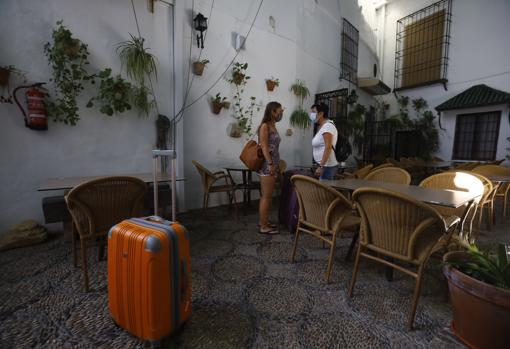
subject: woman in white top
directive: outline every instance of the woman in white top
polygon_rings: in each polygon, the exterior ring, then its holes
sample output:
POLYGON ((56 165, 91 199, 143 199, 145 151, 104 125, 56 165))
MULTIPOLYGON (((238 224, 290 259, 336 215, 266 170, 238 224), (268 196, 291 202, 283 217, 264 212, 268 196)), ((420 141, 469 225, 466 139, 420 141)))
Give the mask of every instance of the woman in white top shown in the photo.
POLYGON ((320 103, 322 104, 314 104, 311 109, 310 117, 312 121, 318 124, 318 130, 312 140, 313 156, 314 160, 318 165, 315 175, 321 179, 334 179, 338 166, 338 162, 335 155, 334 148, 336 144, 338 136, 338 132, 333 122, 328 117, 329 108, 326 104, 320 103))

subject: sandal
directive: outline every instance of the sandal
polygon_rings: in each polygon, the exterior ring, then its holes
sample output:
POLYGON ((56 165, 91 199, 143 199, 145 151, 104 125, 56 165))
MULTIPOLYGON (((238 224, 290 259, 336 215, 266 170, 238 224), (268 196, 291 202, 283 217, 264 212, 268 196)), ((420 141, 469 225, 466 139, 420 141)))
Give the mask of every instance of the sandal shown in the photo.
POLYGON ((279 234, 279 231, 277 229, 271 228, 269 230, 265 231, 259 229, 259 233, 265 235, 274 235, 279 234))
MULTIPOLYGON (((268 223, 267 226, 274 229, 278 228, 278 224, 270 223, 268 223)), ((261 228, 259 227, 261 227, 260 223, 257 223, 257 227, 261 228)))

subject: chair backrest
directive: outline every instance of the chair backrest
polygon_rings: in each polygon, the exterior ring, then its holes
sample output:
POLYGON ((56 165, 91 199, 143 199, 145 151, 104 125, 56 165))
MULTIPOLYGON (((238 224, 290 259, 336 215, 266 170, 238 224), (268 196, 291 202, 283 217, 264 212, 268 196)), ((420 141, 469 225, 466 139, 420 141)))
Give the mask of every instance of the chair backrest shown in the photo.
POLYGON ((481 201, 484 201, 494 194, 493 190, 495 189, 493 183, 486 177, 482 175, 472 171, 458 171, 460 172, 467 173, 476 177, 483 183, 484 187, 484 192, 481 201))
POLYGON ((362 223, 361 228, 360 242, 364 245, 377 251, 393 257, 408 261, 420 261, 428 255, 439 239, 447 230, 445 223, 439 213, 432 207, 416 200, 414 198, 384 189, 368 188, 360 188, 353 193, 353 199, 360 214, 362 223))
POLYGON ((369 164, 361 168, 354 172, 356 178, 363 179, 371 170, 374 167, 373 164, 369 164))
POLYGON ((373 168, 372 168, 371 172, 375 171, 382 168, 390 167, 394 167, 391 163, 387 162, 382 164, 381 164, 373 168))
POLYGON ((283 178, 283 174, 284 174, 287 168, 287 164, 285 160, 281 159, 280 160, 279 165, 280 173, 281 174, 279 174, 281 178, 283 178))
POLYGON ((300 175, 293 175, 291 180, 296 191, 299 205, 300 215, 300 220, 313 227, 325 231, 333 231, 338 222, 337 218, 350 213, 352 209, 352 204, 339 192, 313 178, 300 175))
POLYGON ((400 168, 394 167, 387 167, 371 171, 364 179, 385 182, 403 184, 410 184, 411 178, 410 174, 405 170, 400 168))
POLYGON ((119 177, 105 177, 89 181, 81 184, 72 189, 66 196, 67 205, 80 236, 92 236, 105 233, 114 225, 125 219, 140 216, 140 212, 142 208, 144 196, 147 190, 146 183, 137 178, 117 176, 119 177))
POLYGON ((215 177, 213 173, 201 164, 198 162, 194 160, 192 160, 192 162, 201 176, 203 187, 204 185, 204 190, 208 190, 206 189, 209 188, 210 184, 214 182, 215 177))
POLYGON ((474 172, 485 176, 498 175, 506 175, 504 176, 510 175, 510 168, 498 165, 480 165, 482 166, 478 166, 472 170, 474 172))
POLYGON ((422 187, 442 189, 447 189, 475 193, 483 194, 484 190, 484 183, 474 175, 466 171, 449 171, 447 172, 439 173, 426 178, 419 184, 422 187))

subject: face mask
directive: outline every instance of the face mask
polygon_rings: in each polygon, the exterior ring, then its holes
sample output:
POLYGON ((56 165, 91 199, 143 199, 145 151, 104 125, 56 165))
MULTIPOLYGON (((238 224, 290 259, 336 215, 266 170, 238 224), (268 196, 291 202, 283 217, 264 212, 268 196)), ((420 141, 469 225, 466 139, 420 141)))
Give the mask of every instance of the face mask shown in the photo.
POLYGON ((310 120, 314 123, 316 122, 317 118, 317 113, 315 112, 311 112, 309 115, 310 120))

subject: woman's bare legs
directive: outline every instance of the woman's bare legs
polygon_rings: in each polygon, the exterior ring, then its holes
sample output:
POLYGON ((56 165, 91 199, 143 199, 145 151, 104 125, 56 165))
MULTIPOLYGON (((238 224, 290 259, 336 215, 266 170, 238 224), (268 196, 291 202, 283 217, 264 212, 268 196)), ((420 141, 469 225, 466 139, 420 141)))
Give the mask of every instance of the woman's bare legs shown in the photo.
POLYGON ((274 189, 276 178, 273 176, 260 176, 261 188, 262 193, 259 204, 259 213, 260 231, 270 231, 271 227, 268 225, 269 217, 269 212, 271 207, 272 197, 274 189))

